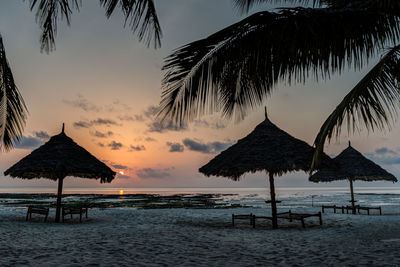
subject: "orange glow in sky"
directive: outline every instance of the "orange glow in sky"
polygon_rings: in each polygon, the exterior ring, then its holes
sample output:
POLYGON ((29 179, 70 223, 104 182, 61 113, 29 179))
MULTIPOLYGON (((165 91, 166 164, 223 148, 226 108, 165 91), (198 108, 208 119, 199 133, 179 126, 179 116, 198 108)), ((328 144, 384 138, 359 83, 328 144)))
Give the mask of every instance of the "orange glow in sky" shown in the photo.
MULTIPOLYGON (((124 31, 118 15, 103 27, 97 23, 87 23, 88 18, 92 21, 105 21, 103 11, 95 1, 85 1, 83 10, 74 16, 72 28, 65 31, 66 21, 59 22, 61 32, 57 41, 57 50, 47 55, 41 53, 38 38, 39 26, 34 22, 36 14, 30 13, 20 1, 1 1, 0 18, 0 28, 9 61, 19 89, 28 107, 29 115, 21 142, 10 152, 0 152, 0 188, 35 187, 47 187, 56 188, 56 182, 46 179, 21 180, 3 176, 3 172, 61 131, 62 122, 65 122, 65 133, 94 156, 118 173, 111 183, 102 183, 94 179, 65 179, 65 188, 86 187, 112 188, 113 192, 123 194, 122 188, 155 188, 265 187, 265 173, 250 174, 239 181, 204 176, 197 171, 219 153, 246 136, 265 119, 264 106, 268 106, 268 115, 272 122, 288 133, 312 145, 322 124, 343 98, 375 63, 373 61, 361 71, 347 71, 339 75, 332 75, 328 81, 318 81, 310 77, 305 84, 281 82, 271 96, 256 108, 250 110, 244 120, 235 123, 235 116, 231 119, 226 118, 220 113, 199 117, 181 128, 160 125, 155 119, 160 104, 164 59, 176 48, 214 33, 244 18, 232 9, 232 1, 156 1, 164 35, 161 48, 156 50, 141 43, 128 31, 124 31), (186 12, 177 12, 170 2, 174 3, 186 12), (38 69, 37 62, 42 62, 38 69)), ((364 130, 359 133, 348 135, 345 126, 340 139, 334 139, 325 145, 325 152, 335 156, 347 147, 347 141, 351 139, 353 147, 365 154, 373 155, 383 167, 400 178, 400 165, 397 160, 400 156, 400 123, 396 122, 392 131, 370 133, 364 130), (375 152, 389 151, 384 154, 375 152)), ((298 171, 285 179, 277 179, 278 186, 311 186, 306 173, 298 171)))

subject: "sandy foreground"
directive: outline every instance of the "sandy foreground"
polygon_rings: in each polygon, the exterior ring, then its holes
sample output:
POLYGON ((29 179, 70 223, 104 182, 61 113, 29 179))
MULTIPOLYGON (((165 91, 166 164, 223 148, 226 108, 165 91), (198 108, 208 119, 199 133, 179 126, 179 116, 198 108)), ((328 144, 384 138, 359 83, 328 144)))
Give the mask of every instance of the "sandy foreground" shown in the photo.
MULTIPOLYGON (((400 215, 369 216, 361 215, 323 214, 324 225, 319 227, 317 218, 309 218, 306 222, 308 228, 302 229, 299 222, 280 221, 282 228, 277 230, 271 230, 269 223, 258 222, 256 229, 251 228, 246 221, 239 222, 233 229, 231 225, 231 214, 254 213, 260 215, 268 213, 267 208, 205 209, 165 209, 139 210, 132 208, 90 209, 89 219, 80 224, 77 220, 62 224, 24 221, 26 209, 19 207, 0 207, 0 266, 170 266, 174 265, 183 266, 326 266, 360 265, 377 266, 400 266, 400 215)), ((318 208, 309 209, 317 213, 318 208)), ((52 210, 51 217, 55 218, 52 210)))

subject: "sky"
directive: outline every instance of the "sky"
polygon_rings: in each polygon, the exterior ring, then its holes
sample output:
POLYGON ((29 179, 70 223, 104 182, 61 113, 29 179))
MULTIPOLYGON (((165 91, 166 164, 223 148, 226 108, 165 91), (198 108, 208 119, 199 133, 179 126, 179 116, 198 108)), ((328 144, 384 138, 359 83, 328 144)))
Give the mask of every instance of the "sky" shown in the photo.
MULTIPOLYGON (((160 126, 154 119, 154 112, 160 100, 163 59, 180 46, 207 36, 244 18, 235 8, 231 0, 208 1, 200 0, 156 0, 156 7, 163 32, 162 47, 156 50, 139 42, 129 29, 123 27, 123 15, 117 11, 110 19, 106 19, 104 10, 97 1, 84 1, 80 11, 73 14, 70 28, 64 21, 59 22, 56 41, 56 51, 49 54, 41 53, 39 44, 40 28, 35 22, 35 14, 29 11, 29 1, 2 0, 0 4, 0 29, 14 77, 29 110, 29 114, 22 142, 10 152, 0 154, 0 187, 56 187, 56 183, 49 180, 22 180, 2 176, 4 171, 61 130, 62 122, 66 125, 65 132, 76 142, 116 171, 121 172, 111 184, 104 185, 95 180, 67 178, 64 183, 65 188, 84 187, 142 188, 147 187, 263 187, 267 185, 265 173, 248 174, 238 183, 225 178, 205 177, 197 170, 220 152, 248 134, 264 119, 264 106, 268 106, 269 118, 278 126, 292 135, 307 142, 311 145, 321 125, 348 91, 365 75, 374 62, 359 71, 349 70, 326 81, 309 80, 306 84, 279 84, 270 98, 266 99, 263 105, 251 111, 243 121, 237 122, 223 118, 218 114, 202 117, 180 129, 160 126)), ((346 132, 326 146, 326 154, 336 155, 347 147, 347 141, 351 140, 352 146, 400 178, 400 124, 398 120, 391 131, 370 133, 364 130, 349 136, 346 132)), ((276 179, 277 186, 290 187, 314 187, 319 185, 308 183, 306 173, 296 172, 276 179)), ((360 182, 355 185, 392 186, 391 182, 368 184, 360 182)), ((343 182, 334 182, 331 186, 345 185, 343 182)), ((265 6, 261 9, 273 10, 274 6, 265 6)))

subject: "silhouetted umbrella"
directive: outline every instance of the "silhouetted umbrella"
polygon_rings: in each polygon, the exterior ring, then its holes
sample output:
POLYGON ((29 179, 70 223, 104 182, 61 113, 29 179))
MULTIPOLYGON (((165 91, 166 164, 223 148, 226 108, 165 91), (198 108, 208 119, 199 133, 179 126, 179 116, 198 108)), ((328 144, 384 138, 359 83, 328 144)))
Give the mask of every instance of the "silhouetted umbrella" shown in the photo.
POLYGON ((309 180, 316 183, 321 182, 330 182, 338 180, 349 180, 350 184, 351 198, 353 213, 355 213, 355 205, 353 185, 353 180, 374 181, 388 181, 397 182, 397 178, 372 161, 366 158, 359 152, 352 147, 349 141, 349 146, 336 157, 334 159, 335 164, 337 165, 337 169, 333 170, 321 170, 310 176, 309 180))
POLYGON ((86 150, 77 144, 64 133, 64 125, 63 123, 62 132, 55 136, 51 137, 49 141, 35 150, 4 172, 4 175, 9 175, 13 177, 26 179, 43 178, 54 180, 58 180, 58 190, 56 216, 56 223, 60 220, 61 199, 62 195, 63 179, 68 176, 95 179, 100 179, 101 183, 110 182, 114 179, 116 173, 86 150))
MULTIPOLYGON (((305 142, 295 138, 279 128, 268 119, 266 109, 265 112, 265 120, 256 127, 249 135, 242 139, 232 146, 218 155, 207 164, 198 170, 205 175, 223 176, 237 181, 244 174, 248 172, 266 171, 269 175, 273 227, 277 229, 277 216, 274 181, 274 175, 281 175, 285 173, 300 170, 309 171, 311 166, 314 150, 314 148, 310 146, 305 142)), ((321 167, 327 167, 332 161, 327 155, 323 154, 321 161, 321 167)))

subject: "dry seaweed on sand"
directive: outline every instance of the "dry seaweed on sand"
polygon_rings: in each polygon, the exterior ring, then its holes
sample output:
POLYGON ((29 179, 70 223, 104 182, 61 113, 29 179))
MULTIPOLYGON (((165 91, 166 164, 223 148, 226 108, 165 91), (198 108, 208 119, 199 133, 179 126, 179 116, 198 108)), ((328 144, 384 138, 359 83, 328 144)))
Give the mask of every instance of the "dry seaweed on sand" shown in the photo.
MULTIPOLYGON (((113 195, 89 194, 81 195, 70 194, 65 195, 64 204, 69 207, 78 207, 101 208, 103 209, 120 207, 144 209, 160 209, 183 208, 219 209, 243 207, 249 207, 245 205, 233 204, 222 200, 223 194, 194 194, 196 195, 187 194, 163 196, 155 194, 141 194, 113 195)), ((15 206, 24 206, 32 205, 52 208, 56 207, 54 200, 55 195, 49 194, 36 194, 32 195, 28 194, 0 194, 0 205, 15 206)), ((231 194, 226 194, 230 196, 231 194)))

